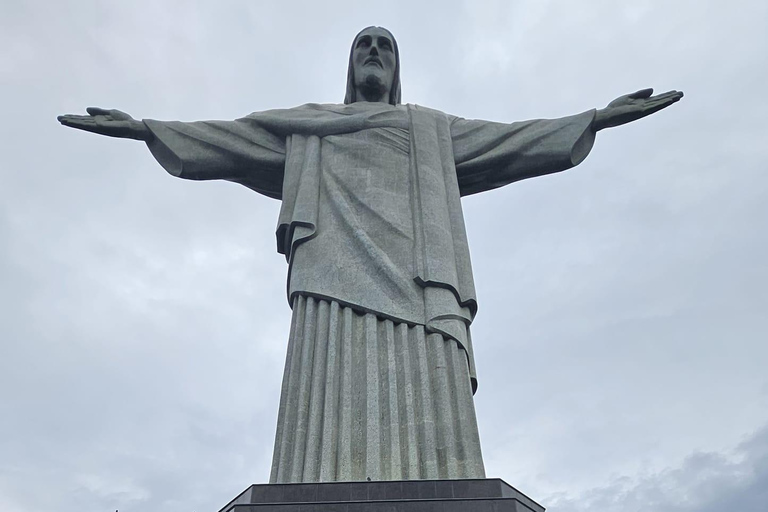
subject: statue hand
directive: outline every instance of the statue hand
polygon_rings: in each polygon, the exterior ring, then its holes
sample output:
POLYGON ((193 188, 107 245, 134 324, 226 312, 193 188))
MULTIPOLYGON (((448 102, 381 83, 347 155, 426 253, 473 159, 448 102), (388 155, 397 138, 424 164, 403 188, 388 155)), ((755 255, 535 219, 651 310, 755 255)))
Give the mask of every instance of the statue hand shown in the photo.
POLYGON ((86 109, 88 115, 74 115, 70 114, 58 116, 58 120, 62 125, 107 136, 148 141, 153 136, 142 121, 135 120, 128 114, 118 110, 90 107, 86 109))
POLYGON ((684 96, 681 91, 671 91, 652 97, 653 89, 647 88, 618 98, 609 103, 605 109, 598 110, 595 118, 594 127, 596 131, 625 124, 652 114, 680 100, 684 96))

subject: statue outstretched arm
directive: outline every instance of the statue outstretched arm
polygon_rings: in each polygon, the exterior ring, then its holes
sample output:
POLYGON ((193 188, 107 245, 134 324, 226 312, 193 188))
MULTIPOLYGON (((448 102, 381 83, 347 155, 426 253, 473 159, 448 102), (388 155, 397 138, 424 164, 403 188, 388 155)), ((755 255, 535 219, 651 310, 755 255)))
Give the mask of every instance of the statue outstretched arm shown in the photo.
POLYGON ((89 107, 85 110, 89 115, 79 115, 69 114, 58 116, 58 120, 62 125, 111 137, 124 138, 146 141, 151 140, 152 134, 142 121, 135 120, 127 113, 114 109, 104 109, 96 107, 89 107))
POLYGON ((556 119, 545 119, 511 123, 501 123, 455 118, 451 124, 451 135, 458 182, 461 195, 465 196, 493 189, 525 179, 562 171, 577 165, 587 157, 593 145, 596 131, 592 128, 597 111, 591 110, 577 115, 556 119))
POLYGON ((121 111, 89 107, 87 116, 75 115, 64 115, 57 118, 63 125, 107 136, 133 139, 145 141, 152 154, 165 170, 174 176, 186 179, 201 180, 222 179, 242 184, 253 190, 273 198, 281 199, 286 150, 286 137, 274 134, 248 118, 229 121, 170 122, 147 119, 140 121, 121 111))
POLYGON ((521 180, 566 170, 575 166, 584 160, 591 150, 597 131, 631 122, 645 117, 671 105, 683 97, 683 92, 673 91, 651 97, 653 89, 644 89, 634 93, 619 97, 603 109, 589 111, 564 118, 527 121, 507 124, 457 118, 451 119, 451 134, 458 181, 461 195, 468 195, 493 189, 521 180))

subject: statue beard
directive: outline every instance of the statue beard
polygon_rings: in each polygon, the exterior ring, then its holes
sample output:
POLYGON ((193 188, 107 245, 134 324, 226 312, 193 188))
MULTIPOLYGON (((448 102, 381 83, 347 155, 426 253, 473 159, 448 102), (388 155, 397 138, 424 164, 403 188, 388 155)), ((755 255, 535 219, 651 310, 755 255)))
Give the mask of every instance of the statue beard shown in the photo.
MULTIPOLYGON (((381 101, 382 97, 387 93, 387 88, 386 86, 379 77, 373 74, 367 74, 363 82, 359 85, 359 89, 366 101, 376 102, 381 101)), ((388 97, 384 99, 388 101, 388 97)))

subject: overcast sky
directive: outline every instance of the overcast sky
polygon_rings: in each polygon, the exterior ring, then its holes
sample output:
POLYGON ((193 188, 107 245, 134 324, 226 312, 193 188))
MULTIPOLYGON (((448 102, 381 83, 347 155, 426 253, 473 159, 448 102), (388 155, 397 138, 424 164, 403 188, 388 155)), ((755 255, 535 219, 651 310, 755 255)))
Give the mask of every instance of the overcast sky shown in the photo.
POLYGON ((216 511, 249 484, 268 481, 290 312, 284 295, 286 262, 274 249, 279 203, 228 182, 190 182, 171 177, 156 163, 142 143, 101 137, 61 127, 54 117, 96 105, 154 119, 233 119, 257 110, 342 101, 350 40, 365 25, 386 26, 398 39, 402 60, 403 99, 461 116, 505 122, 578 113, 644 87, 684 90, 684 100, 649 119, 599 134, 593 153, 578 168, 464 199, 480 309, 472 329, 480 383, 476 404, 487 473, 505 480, 555 512, 716 511, 764 512, 768 496, 768 88, 768 3, 763 0, 509 1, 378 2, 148 1, 0 0, 0 85, 2 105, 0 179, 0 511, 216 511))

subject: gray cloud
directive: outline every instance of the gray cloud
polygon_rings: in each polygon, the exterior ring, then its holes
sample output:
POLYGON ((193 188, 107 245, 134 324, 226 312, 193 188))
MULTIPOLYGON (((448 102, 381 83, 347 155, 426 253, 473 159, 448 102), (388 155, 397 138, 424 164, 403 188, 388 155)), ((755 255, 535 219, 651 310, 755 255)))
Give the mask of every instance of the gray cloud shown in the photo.
POLYGON ((602 487, 585 491, 577 497, 555 496, 550 498, 550 512, 565 511, 596 510, 629 512, 647 510, 663 510, 671 512, 714 512, 724 510, 742 510, 746 512, 759 512, 764 510, 768 494, 768 429, 763 428, 737 447, 735 451, 726 455, 719 453, 695 453, 686 458, 680 466, 650 475, 644 475, 634 478, 625 477, 617 479, 602 487))
POLYGON ((5 2, 0 23, 0 79, 4 96, 0 176, 0 510, 215 510, 248 484, 267 480, 290 311, 284 297, 285 263, 273 249, 278 203, 230 183, 191 183, 166 176, 140 144, 99 138, 59 127, 54 116, 93 105, 122 108, 138 117, 177 119, 235 118, 251 111, 315 102, 341 102, 350 38, 370 23, 389 27, 396 34, 403 53, 404 99, 467 117, 505 121, 565 115, 604 105, 617 95, 648 86, 684 89, 687 97, 668 112, 599 136, 593 154, 577 169, 468 198, 464 205, 481 306, 473 334, 480 379, 477 407, 487 469, 547 505, 564 510, 587 503, 616 507, 654 498, 659 510, 709 510, 722 500, 758 500, 766 459, 758 433, 750 446, 739 442, 768 423, 768 381, 765 376, 768 288, 766 229, 768 210, 766 66, 768 6, 760 1, 596 3, 471 1, 443 3, 438 13, 428 3, 272 5, 265 2, 5 2), (666 479, 707 499, 688 502, 661 486, 666 479))

